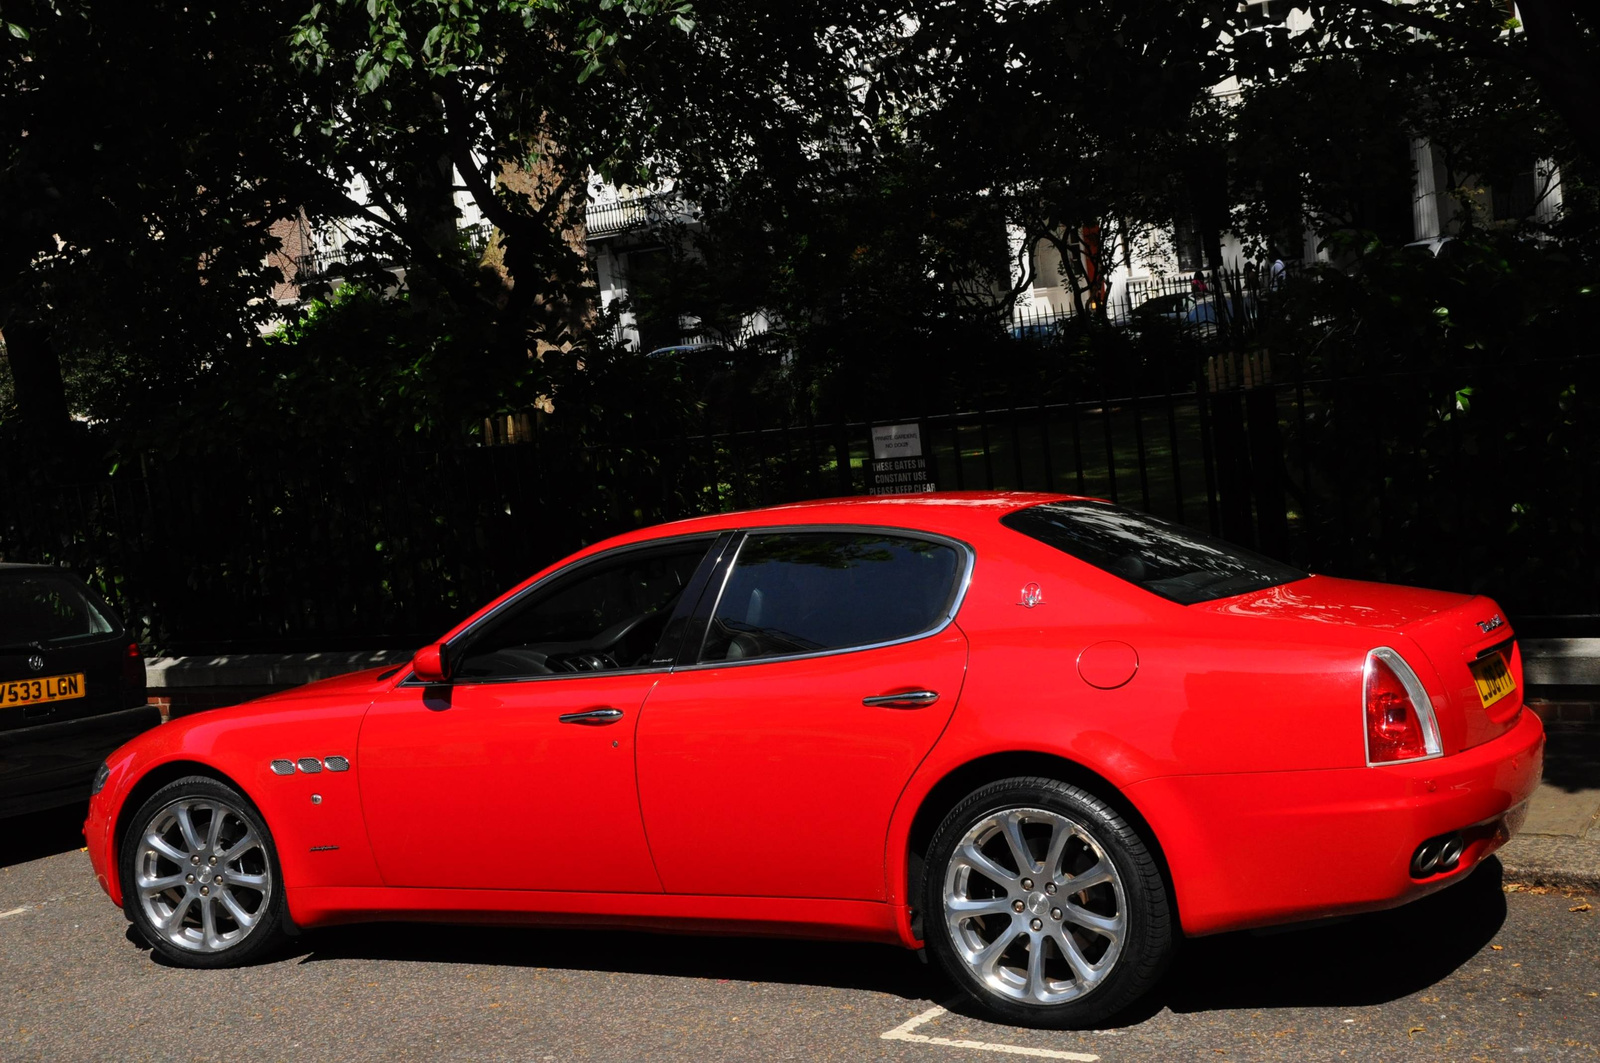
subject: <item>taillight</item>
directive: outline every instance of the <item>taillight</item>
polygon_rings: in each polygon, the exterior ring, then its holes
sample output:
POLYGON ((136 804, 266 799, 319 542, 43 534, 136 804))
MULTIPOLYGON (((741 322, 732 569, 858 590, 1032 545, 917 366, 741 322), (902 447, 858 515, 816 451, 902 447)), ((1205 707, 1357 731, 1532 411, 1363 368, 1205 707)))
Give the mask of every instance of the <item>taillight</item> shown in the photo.
POLYGON ((135 693, 143 700, 146 684, 146 673, 142 652, 137 642, 130 642, 126 648, 124 658, 123 681, 126 692, 131 695, 135 693))
POLYGON ((1364 691, 1366 756, 1369 765, 1417 760, 1441 755, 1442 749, 1437 723, 1430 700, 1412 669, 1397 652, 1387 647, 1379 647, 1369 652, 1365 661, 1364 691))

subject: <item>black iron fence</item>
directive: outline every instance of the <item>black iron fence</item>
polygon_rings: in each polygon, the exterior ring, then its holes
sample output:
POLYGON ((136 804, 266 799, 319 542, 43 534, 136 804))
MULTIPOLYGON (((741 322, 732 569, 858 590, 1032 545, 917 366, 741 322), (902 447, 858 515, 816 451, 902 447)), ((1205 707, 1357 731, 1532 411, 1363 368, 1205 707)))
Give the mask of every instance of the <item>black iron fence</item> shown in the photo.
MULTIPOLYGON (((1200 343, 1209 346, 1237 346, 1255 339, 1266 311, 1270 311, 1276 292, 1252 270, 1220 269, 1196 276, 1148 276, 1122 280, 1103 288, 1092 288, 1075 296, 1063 289, 1053 289, 1052 301, 1020 303, 1010 310, 1006 333, 1012 341, 1051 347, 1069 341, 1074 327, 1091 318, 1099 324, 1140 334, 1200 343)), ((726 332, 702 326, 688 319, 679 322, 682 333, 677 349, 708 347, 737 350, 775 339, 782 326, 767 315, 759 315, 726 332)), ((627 331, 619 325, 613 338, 626 343, 627 331)), ((628 212, 644 208, 626 205, 628 212)))
POLYGON ((1158 373, 1102 366, 1070 400, 899 412, 871 422, 796 423, 667 439, 591 443, 538 427, 519 435, 524 442, 431 453, 379 452, 258 455, 146 465, 91 483, 39 483, 0 468, 0 559, 57 561, 95 575, 132 620, 166 650, 209 651, 414 646, 509 585, 585 542, 639 525, 701 513, 868 491, 874 483, 873 430, 896 424, 918 425, 925 482, 944 490, 1005 489, 1055 491, 1106 498, 1217 534, 1315 571, 1493 594, 1514 613, 1600 614, 1600 469, 1589 434, 1600 388, 1600 356, 1330 376, 1305 357, 1254 344, 1177 348, 1158 373))

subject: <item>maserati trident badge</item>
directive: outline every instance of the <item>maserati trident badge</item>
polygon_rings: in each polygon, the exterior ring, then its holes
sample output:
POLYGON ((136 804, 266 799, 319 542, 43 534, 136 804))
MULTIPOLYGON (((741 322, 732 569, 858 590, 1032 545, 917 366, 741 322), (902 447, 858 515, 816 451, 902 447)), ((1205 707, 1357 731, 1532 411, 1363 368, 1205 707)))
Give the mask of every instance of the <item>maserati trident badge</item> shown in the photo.
POLYGON ((40 654, 33 654, 27 660, 27 664, 33 671, 38 672, 43 670, 45 666, 45 660, 40 654))
POLYGON ((1021 596, 1018 604, 1029 609, 1045 603, 1042 589, 1038 583, 1028 583, 1021 589, 1021 596))

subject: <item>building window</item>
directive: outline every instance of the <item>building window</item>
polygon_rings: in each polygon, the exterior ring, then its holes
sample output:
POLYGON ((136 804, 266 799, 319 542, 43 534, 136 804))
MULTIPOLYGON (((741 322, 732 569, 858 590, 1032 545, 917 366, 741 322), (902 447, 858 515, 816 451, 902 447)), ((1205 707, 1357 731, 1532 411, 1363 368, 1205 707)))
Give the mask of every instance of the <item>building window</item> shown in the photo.
POLYGON ((1244 12, 1250 24, 1263 27, 1279 24, 1287 18, 1290 8, 1289 0, 1244 0, 1244 12))
POLYGON ((1199 232, 1192 219, 1181 216, 1174 222, 1174 249, 1179 271, 1186 273, 1203 269, 1204 265, 1202 244, 1199 232))
POLYGON ((1539 179, 1536 171, 1528 170, 1495 182, 1491 187, 1491 199, 1492 221, 1510 221, 1527 219, 1534 214, 1539 194, 1539 179))

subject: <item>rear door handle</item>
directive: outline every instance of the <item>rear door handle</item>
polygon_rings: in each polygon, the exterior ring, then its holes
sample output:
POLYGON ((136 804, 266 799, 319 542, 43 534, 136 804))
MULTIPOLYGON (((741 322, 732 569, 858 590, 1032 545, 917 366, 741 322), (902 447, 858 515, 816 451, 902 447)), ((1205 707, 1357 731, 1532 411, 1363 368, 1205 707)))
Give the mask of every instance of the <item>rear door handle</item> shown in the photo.
POLYGON ((913 709, 929 706, 938 701, 940 696, 937 692, 929 690, 917 690, 863 698, 862 705, 870 707, 886 707, 904 709, 913 709))
POLYGON ((623 719, 624 711, 614 708, 600 708, 585 711, 563 714, 558 717, 559 722, 566 724, 597 725, 603 725, 613 723, 623 719))

